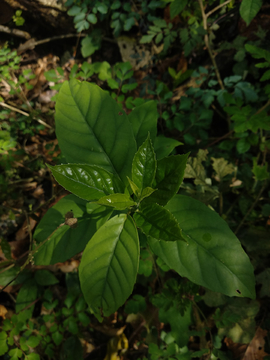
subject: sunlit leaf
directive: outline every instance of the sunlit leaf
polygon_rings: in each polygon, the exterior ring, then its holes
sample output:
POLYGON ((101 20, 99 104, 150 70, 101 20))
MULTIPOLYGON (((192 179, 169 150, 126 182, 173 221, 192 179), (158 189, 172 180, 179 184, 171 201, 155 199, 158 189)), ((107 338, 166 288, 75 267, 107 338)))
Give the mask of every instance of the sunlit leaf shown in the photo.
POLYGON ((125 301, 132 291, 136 278, 139 260, 139 241, 137 231, 133 221, 131 217, 125 214, 121 214, 112 218, 103 225, 96 233, 88 244, 83 254, 79 269, 79 273, 82 291, 87 302, 91 309, 96 313, 102 312, 106 317, 116 311, 125 301))
POLYGON ((232 232, 224 220, 216 213, 203 204, 196 200, 186 196, 176 195, 168 204, 166 208, 174 215, 182 229, 182 233, 187 242, 180 241, 174 242, 167 242, 151 239, 150 244, 153 251, 158 256, 171 268, 178 272, 181 276, 189 278, 193 282, 229 296, 239 296, 255 298, 255 288, 254 271, 248 257, 242 248, 240 242, 232 232))

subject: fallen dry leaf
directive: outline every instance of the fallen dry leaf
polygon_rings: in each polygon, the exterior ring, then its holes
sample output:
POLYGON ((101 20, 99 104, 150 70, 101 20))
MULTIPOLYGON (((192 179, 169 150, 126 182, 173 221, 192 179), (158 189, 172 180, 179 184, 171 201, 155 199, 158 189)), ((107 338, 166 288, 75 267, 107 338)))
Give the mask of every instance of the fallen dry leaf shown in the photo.
POLYGON ((8 311, 5 306, 1 305, 0 306, 0 318, 1 316, 4 320, 6 318, 6 314, 8 311))
POLYGON ((227 346, 230 351, 231 351, 233 355, 233 359, 243 359, 243 357, 247 348, 247 344, 234 343, 230 338, 225 337, 224 342, 227 346))
POLYGON ((244 355, 243 360, 263 360, 265 356, 270 355, 266 353, 265 353, 264 349, 265 341, 264 339, 267 335, 267 330, 263 330, 259 326, 254 337, 248 346, 244 355))

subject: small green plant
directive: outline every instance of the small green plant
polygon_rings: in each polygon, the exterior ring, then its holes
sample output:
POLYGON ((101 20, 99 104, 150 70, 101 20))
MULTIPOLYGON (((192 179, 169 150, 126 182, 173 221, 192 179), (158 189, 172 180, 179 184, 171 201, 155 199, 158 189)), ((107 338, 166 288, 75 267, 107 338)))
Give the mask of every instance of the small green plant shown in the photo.
POLYGON ((15 309, 16 313, 3 321, 0 334, 0 355, 8 354, 10 359, 40 360, 47 356, 53 359, 59 359, 60 353, 63 353, 63 358, 73 358, 67 354, 71 351, 73 356, 76 352, 76 358, 83 359, 83 354, 82 347, 79 339, 90 323, 89 312, 87 309, 87 305, 81 294, 78 282, 78 276, 74 273, 70 273, 66 275, 66 282, 68 291, 63 300, 56 297, 53 291, 53 285, 57 284, 58 280, 52 273, 47 270, 39 270, 34 273, 29 272, 24 273, 24 282, 17 296, 16 308, 15 309), (36 318, 32 317, 34 305, 41 298, 44 312, 36 318), (70 341, 72 349, 67 345, 70 341))
POLYGON ((46 265, 65 260, 84 250, 79 270, 79 276, 84 297, 95 315, 99 318, 110 315, 122 305, 131 293, 137 276, 140 253, 139 237, 141 232, 147 236, 147 242, 152 252, 164 261, 167 266, 196 283, 231 296, 245 296, 254 298, 254 280, 253 269, 239 242, 222 219, 215 212, 191 197, 176 195, 184 176, 188 154, 168 156, 172 149, 169 138, 160 150, 160 139, 156 136, 157 116, 155 103, 151 101, 137 107, 127 116, 112 98, 97 86, 89 83, 73 80, 63 84, 56 102, 56 131, 60 147, 67 163, 59 166, 49 167, 57 181, 74 195, 67 196, 46 213, 33 236, 38 244, 44 243, 33 256, 36 265, 46 265))
POLYGON ((21 10, 17 10, 14 16, 13 15, 13 20, 17 26, 22 26, 24 24, 25 20, 21 15, 22 15, 22 11, 21 10))

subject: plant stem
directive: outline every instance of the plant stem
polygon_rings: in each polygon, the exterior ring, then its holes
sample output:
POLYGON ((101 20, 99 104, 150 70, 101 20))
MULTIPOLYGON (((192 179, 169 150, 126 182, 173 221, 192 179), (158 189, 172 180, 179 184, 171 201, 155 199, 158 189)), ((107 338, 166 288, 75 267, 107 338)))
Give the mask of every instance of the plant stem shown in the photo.
POLYGON ((226 5, 230 3, 231 2, 233 1, 231 0, 227 0, 227 1, 222 4, 221 4, 217 6, 213 9, 210 11, 205 15, 207 19, 210 15, 211 15, 216 11, 226 5))
POLYGON ((210 147, 220 141, 234 133, 234 130, 229 131, 227 134, 226 134, 220 137, 205 147, 204 149, 206 149, 210 147))
POLYGON ((270 104, 270 99, 269 99, 266 104, 261 107, 255 114, 256 115, 260 113, 266 109, 270 104))
MULTIPOLYGON (((30 115, 30 114, 17 108, 10 105, 6 104, 2 102, 0 102, 0 105, 7 108, 11 110, 19 113, 25 116, 29 117, 30 115)), ((32 118, 34 119, 46 127, 51 129, 52 127, 46 123, 42 120, 35 117, 32 118)))
POLYGON ((207 17, 205 13, 202 0, 198 0, 201 10, 203 22, 203 27, 206 32, 205 36, 204 37, 205 44, 209 54, 211 60, 217 77, 217 79, 221 89, 223 90, 225 89, 216 63, 215 58, 211 50, 210 44, 209 41, 208 30, 207 21, 207 17))
POLYGON ((264 184, 261 189, 258 195, 253 203, 246 213, 242 220, 235 231, 235 235, 237 234, 243 225, 246 219, 254 208, 259 200, 261 196, 267 185, 267 180, 265 180, 264 184))

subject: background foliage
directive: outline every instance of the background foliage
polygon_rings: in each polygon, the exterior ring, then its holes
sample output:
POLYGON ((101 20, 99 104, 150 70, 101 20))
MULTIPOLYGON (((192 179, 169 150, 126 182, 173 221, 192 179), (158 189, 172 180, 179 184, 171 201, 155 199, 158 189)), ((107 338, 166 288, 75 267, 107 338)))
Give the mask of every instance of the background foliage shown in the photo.
MULTIPOLYGON (((1 215, 1 265, 0 282, 3 287, 14 279, 22 266, 23 271, 1 296, 1 309, 0 355, 7 359, 71 359, 89 356, 99 359, 225 359, 249 357, 251 352, 255 352, 258 359, 266 358, 269 351, 269 226, 270 206, 269 202, 270 60, 269 25, 266 20, 269 16, 268 3, 260 0, 226 1, 112 1, 68 0, 65 4, 67 13, 73 20, 79 40, 71 43, 78 46, 76 58, 61 62, 43 63, 42 81, 39 67, 25 65, 12 40, 1 45, 0 53, 1 107, 0 159, 1 215), (64 81, 69 78, 96 83, 111 95, 129 116, 135 116, 143 103, 152 108, 158 107, 158 135, 155 150, 159 160, 174 149, 174 154, 191 152, 178 196, 188 195, 214 209, 228 224, 241 241, 250 258, 255 271, 257 300, 229 297, 209 290, 210 285, 198 286, 168 269, 165 252, 157 248, 156 257, 152 255, 144 235, 140 236, 139 272, 133 293, 125 304, 101 326, 90 312, 82 296, 77 276, 78 256, 72 246, 66 247, 64 240, 69 242, 71 229, 76 231, 81 252, 86 245, 82 233, 91 237, 101 224, 99 212, 86 201, 74 202, 73 195, 68 195, 53 205, 53 212, 44 215, 51 198, 59 200, 60 187, 54 186, 44 163, 55 165, 64 163, 55 140, 53 114, 55 101, 64 81), (63 264, 42 268, 32 265, 29 257, 24 267, 23 253, 32 251, 33 240, 43 242, 65 219, 65 214, 72 209, 75 218, 97 216, 92 228, 86 225, 72 229, 66 225, 58 229, 53 235, 62 255, 63 264), (16 227, 27 228, 25 241, 12 243, 17 231, 16 227), (37 85, 41 84, 49 91, 49 102, 45 105, 38 96, 45 93, 37 85), (33 186, 43 188, 45 195, 36 195, 33 186), (34 233, 32 221, 40 221, 34 233), (68 264, 63 261, 75 255, 68 264)), ((36 253, 35 260, 49 264, 56 263, 48 242, 45 251, 36 253)), ((15 13, 12 26, 27 26, 27 20, 23 23, 25 13, 15 13)), ((192 260, 188 258, 186 266, 194 267, 192 260)), ((102 215, 106 219, 111 215, 106 211, 102 215)), ((138 145, 146 140, 137 137, 138 145)), ((69 156, 75 160, 73 151, 69 156)), ((67 42, 67 51, 72 52, 67 42)))

